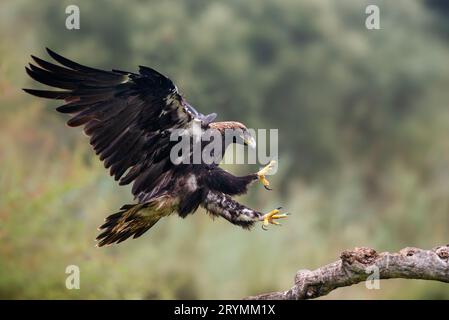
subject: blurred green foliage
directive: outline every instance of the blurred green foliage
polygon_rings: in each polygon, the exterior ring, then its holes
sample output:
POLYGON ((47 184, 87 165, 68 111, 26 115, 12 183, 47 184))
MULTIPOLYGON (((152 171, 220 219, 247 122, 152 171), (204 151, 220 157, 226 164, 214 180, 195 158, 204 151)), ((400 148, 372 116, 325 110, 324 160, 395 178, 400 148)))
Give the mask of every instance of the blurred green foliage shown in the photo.
MULTIPOLYGON (((370 246, 380 250, 395 251, 405 246, 431 247, 448 242, 449 214, 449 42, 448 6, 442 1, 319 1, 315 0, 139 1, 58 1, 2 0, 0 7, 0 298, 100 299, 233 298, 291 287, 296 269, 314 268, 335 260, 343 249, 359 246, 370 246), (193 105, 203 112, 218 112, 220 120, 239 120, 254 128, 278 128, 280 139, 280 171, 271 180, 275 191, 268 193, 257 185, 241 201, 265 212, 280 204, 294 214, 280 229, 243 231, 219 219, 213 222, 202 210, 184 220, 173 216, 162 221, 143 237, 117 246, 98 249, 93 246, 97 225, 121 205, 132 201, 128 188, 117 187, 90 149, 87 140, 78 130, 64 127, 65 118, 54 111, 55 103, 43 101, 25 95, 19 88, 35 86, 26 76, 23 67, 30 61, 29 54, 44 56, 45 46, 87 65, 135 71, 139 64, 151 66, 170 76, 193 105), (81 29, 73 32, 65 28, 65 6, 76 3, 81 9, 81 29), (366 30, 365 9, 368 3, 377 3, 381 11, 381 30, 366 30), (65 289, 65 267, 73 263, 81 268, 81 290, 65 289)), ((380 290, 367 290, 363 284, 335 291, 327 298, 449 298, 449 287, 443 284, 420 281, 389 280, 382 282, 380 290)), ((242 174, 255 168, 231 166, 230 170, 242 174)))

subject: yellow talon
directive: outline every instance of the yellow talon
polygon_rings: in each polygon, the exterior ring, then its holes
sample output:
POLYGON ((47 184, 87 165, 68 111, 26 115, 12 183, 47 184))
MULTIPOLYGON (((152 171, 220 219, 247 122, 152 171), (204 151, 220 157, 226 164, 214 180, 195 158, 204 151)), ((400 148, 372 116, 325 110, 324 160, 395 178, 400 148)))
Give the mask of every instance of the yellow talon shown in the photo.
POLYGON ((276 163, 276 161, 275 160, 271 160, 268 165, 267 165, 263 168, 257 172, 257 177, 258 175, 259 180, 267 190, 271 190, 273 189, 269 188, 270 183, 269 182, 266 178, 265 175, 267 175, 274 167, 276 163))
POLYGON ((278 208, 273 210, 266 214, 262 217, 263 220, 262 229, 267 230, 268 225, 271 224, 278 225, 282 225, 278 222, 274 220, 278 219, 285 218, 290 214, 288 213, 279 214, 281 207, 278 208))
POLYGON ((273 190, 268 186, 270 185, 269 181, 264 177, 266 176, 261 176, 263 175, 259 176, 259 181, 263 184, 264 188, 268 190, 273 190))

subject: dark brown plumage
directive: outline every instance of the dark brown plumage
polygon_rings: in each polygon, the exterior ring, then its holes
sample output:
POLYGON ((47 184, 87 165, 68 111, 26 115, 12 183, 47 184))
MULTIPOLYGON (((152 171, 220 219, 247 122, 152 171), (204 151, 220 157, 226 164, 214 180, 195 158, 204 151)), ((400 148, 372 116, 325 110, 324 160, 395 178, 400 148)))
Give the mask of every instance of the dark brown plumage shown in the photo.
MULTIPOLYGON (((251 137, 243 124, 236 122, 212 122, 217 114, 204 115, 195 110, 179 93, 176 87, 170 79, 151 68, 140 66, 138 73, 134 73, 116 70, 106 71, 84 66, 65 58, 47 48, 48 53, 58 64, 51 63, 33 56, 34 64, 30 64, 26 71, 30 77, 41 83, 59 89, 54 91, 27 89, 23 89, 28 93, 38 97, 65 101, 56 110, 71 116, 67 123, 71 127, 83 126, 84 131, 89 137, 92 147, 112 176, 122 185, 133 183, 132 192, 138 204, 123 206, 119 212, 109 216, 100 228, 102 232, 97 238, 99 246, 123 241, 132 236, 137 238, 150 228, 161 218, 176 212, 179 216, 184 217, 193 212, 201 205, 213 215, 221 216, 232 223, 246 228, 263 219, 263 215, 259 212, 243 206, 232 200, 231 196, 245 193, 250 183, 258 179, 258 174, 237 177, 219 168, 217 164, 174 164, 170 159, 170 150, 176 142, 170 140, 170 132, 175 129, 188 129, 195 122, 200 123, 202 130, 208 129, 217 130, 224 136, 226 129, 239 129, 242 133, 240 138, 230 142, 244 143, 251 137)), ((226 145, 220 156, 223 156, 226 145)))

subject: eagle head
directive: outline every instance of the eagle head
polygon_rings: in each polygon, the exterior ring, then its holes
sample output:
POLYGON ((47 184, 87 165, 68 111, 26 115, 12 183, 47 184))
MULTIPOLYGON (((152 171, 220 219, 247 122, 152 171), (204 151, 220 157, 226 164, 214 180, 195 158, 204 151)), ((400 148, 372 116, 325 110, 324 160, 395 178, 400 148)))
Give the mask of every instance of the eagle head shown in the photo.
POLYGON ((245 145, 255 149, 256 145, 256 141, 249 131, 245 125, 239 122, 235 121, 226 121, 222 122, 214 122, 210 124, 210 127, 214 129, 219 130, 223 137, 231 137, 233 143, 245 145))

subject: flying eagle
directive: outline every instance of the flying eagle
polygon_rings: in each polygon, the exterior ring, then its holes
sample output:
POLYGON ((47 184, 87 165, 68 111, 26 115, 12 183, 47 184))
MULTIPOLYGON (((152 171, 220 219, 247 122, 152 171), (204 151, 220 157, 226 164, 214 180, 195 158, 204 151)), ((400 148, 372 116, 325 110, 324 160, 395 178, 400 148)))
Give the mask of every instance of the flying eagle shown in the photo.
MULTIPOLYGON (((237 129, 240 135, 228 142, 254 146, 255 141, 244 124, 237 122, 213 122, 217 114, 205 115, 197 111, 185 100, 171 80, 152 68, 140 66, 137 74, 118 70, 106 71, 81 65, 47 49, 48 54, 59 64, 54 64, 31 55, 36 65, 30 63, 26 70, 29 76, 40 83, 63 90, 51 91, 45 90, 23 89, 28 93, 41 98, 64 100, 64 105, 57 107, 57 111, 72 115, 67 124, 72 127, 82 126, 94 150, 114 178, 121 186, 133 183, 132 192, 137 203, 123 205, 118 212, 108 216, 99 228, 102 232, 97 238, 98 246, 121 242, 131 237, 138 238, 163 217, 176 213, 183 218, 197 210, 200 205, 213 216, 220 216, 232 223, 247 229, 260 220, 264 229, 270 224, 280 224, 275 220, 286 217, 288 213, 280 213, 279 208, 265 214, 247 207, 233 200, 232 196, 246 193, 249 185, 259 179, 268 190, 269 182, 265 177, 275 164, 273 160, 257 173, 241 176, 235 176, 219 167, 217 162, 206 164, 174 163, 170 158, 170 151, 174 143, 170 138, 170 133, 175 129, 190 129, 193 123, 200 124, 202 132, 207 129, 214 130, 224 139, 228 129, 237 129)), ((228 145, 223 145, 221 157, 228 145)))

